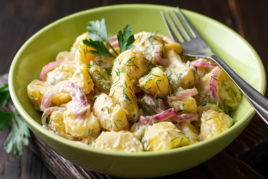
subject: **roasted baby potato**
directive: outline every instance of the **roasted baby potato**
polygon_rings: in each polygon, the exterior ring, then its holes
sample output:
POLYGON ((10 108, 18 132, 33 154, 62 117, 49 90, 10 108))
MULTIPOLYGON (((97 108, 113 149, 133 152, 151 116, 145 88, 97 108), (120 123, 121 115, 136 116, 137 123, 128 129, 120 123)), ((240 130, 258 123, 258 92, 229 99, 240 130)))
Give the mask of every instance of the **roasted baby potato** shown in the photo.
POLYGON ((135 137, 131 132, 127 131, 123 131, 117 132, 112 131, 110 132, 102 132, 101 134, 91 146, 92 147, 100 149, 112 150, 115 151, 134 152, 142 152, 143 150, 142 144, 141 144, 140 140, 135 137))
POLYGON ((201 139, 199 135, 199 132, 196 127, 191 124, 192 123, 185 121, 187 122, 181 122, 180 125, 182 129, 182 131, 186 136, 186 138, 187 136, 189 140, 189 144, 193 144, 199 142, 200 142, 201 139))
POLYGON ((89 72, 91 76, 95 86, 106 91, 108 92, 106 93, 109 93, 111 86, 111 80, 109 75, 106 70, 101 67, 97 65, 90 65, 89 68, 89 72))
POLYGON ((138 122, 136 123, 135 123, 131 126, 130 131, 131 132, 135 135, 135 137, 139 139, 141 141, 145 133, 145 131, 147 127, 147 125, 143 125, 138 122))
POLYGON ((126 117, 127 113, 127 111, 120 106, 119 103, 114 100, 110 97, 103 93, 98 97, 97 97, 95 102, 94 105, 94 113, 98 118, 100 124, 103 129, 110 131, 114 131, 127 130, 129 129, 129 125, 128 121, 126 117))
MULTIPOLYGON (((39 80, 33 80, 27 87, 28 96, 30 100, 39 111, 41 105, 42 99, 45 93, 49 90, 53 88, 53 85, 49 84, 51 83, 41 81, 39 80)), ((59 106, 62 104, 68 103, 68 102, 73 99, 66 93, 55 93, 51 101, 51 106, 59 106)))
MULTIPOLYGON (((185 112, 193 113, 197 112, 197 108, 196 101, 193 97, 189 96, 189 97, 184 98, 180 100, 168 100, 169 106, 175 109, 178 113, 185 112)), ((178 92, 186 91, 182 88, 180 88, 179 87, 178 92)))
POLYGON ((220 108, 224 108, 224 112, 228 113, 230 111, 235 111, 239 105, 242 98, 242 95, 240 91, 237 87, 232 81, 219 67, 214 67, 216 68, 212 70, 216 70, 218 71, 218 75, 214 77, 215 76, 210 73, 206 74, 205 76, 201 78, 201 82, 197 84, 197 90, 199 91, 199 95, 196 98, 198 104, 201 105, 205 104, 208 100, 217 103, 222 107, 220 108), (215 80, 217 81, 216 86, 214 86, 216 92, 219 98, 219 99, 212 98, 210 94, 210 82, 211 84, 210 80, 215 80))
POLYGON ((123 72, 127 73, 131 81, 133 81, 134 86, 135 85, 138 83, 138 79, 149 72, 150 68, 149 65, 150 67, 149 61, 145 59, 141 52, 135 52, 131 50, 127 50, 120 54, 115 60, 112 72, 112 81, 114 82, 116 78, 119 74, 123 72))
POLYGON ((159 65, 161 65, 158 60, 159 57, 161 59, 166 58, 166 54, 169 50, 173 50, 172 49, 176 51, 176 53, 181 53, 181 48, 179 44, 174 42, 170 39, 155 32, 151 33, 152 32, 142 32, 135 34, 135 41, 133 44, 133 51, 137 51, 143 53, 146 59, 147 59, 154 64, 159 65))
POLYGON ((67 139, 74 140, 74 137, 67 133, 65 129, 64 119, 63 118, 63 114, 66 110, 66 108, 58 108, 58 109, 52 112, 47 122, 47 127, 51 130, 52 130, 58 135, 63 137, 67 139))
POLYGON ((134 86, 132 82, 127 74, 128 73, 121 73, 120 76, 116 78, 111 88, 110 93, 111 98, 118 102, 121 107, 127 111, 126 118, 127 116, 128 121, 132 122, 136 122, 138 120, 139 114, 139 110, 138 105, 136 101, 135 90, 134 86))
POLYGON ((184 88, 185 89, 191 88, 195 85, 196 81, 194 72, 190 67, 183 63, 179 55, 174 52, 176 51, 173 50, 171 50, 167 52, 167 56, 170 62, 170 63, 166 68, 166 73, 169 79, 170 84, 175 91, 180 87, 184 88))
POLYGON ((141 90, 142 88, 144 92, 152 95, 155 96, 163 97, 169 94, 170 94, 170 89, 171 91, 169 84, 168 79, 165 72, 164 72, 162 68, 156 67, 152 69, 149 74, 141 78, 140 77, 139 83, 141 90))
MULTIPOLYGON (((218 83, 219 87, 218 86, 220 100, 222 105, 225 105, 228 109, 228 111, 235 111, 238 107, 242 99, 242 94, 238 88, 229 77, 229 76, 224 73, 223 70, 219 69, 220 70, 220 74, 218 78, 219 84, 218 83)), ((218 68, 217 66, 216 68, 218 68)))
POLYGON ((62 81, 66 80, 70 80, 75 72, 76 70, 76 65, 73 63, 63 63, 57 67, 53 70, 47 73, 46 76, 46 80, 44 80, 50 83, 50 84, 54 85, 62 81))
POLYGON ((72 81, 76 83, 85 94, 89 94, 94 88, 94 84, 90 74, 89 75, 88 70, 86 64, 81 64, 83 65, 78 66, 71 80, 72 81))
POLYGON ((200 129, 201 135, 204 140, 206 140, 215 136, 223 132, 232 126, 234 122, 232 118, 228 115, 223 112, 220 112, 212 110, 207 110, 209 111, 203 111, 201 119, 201 125, 200 129))
POLYGON ((167 150, 178 147, 189 145, 189 140, 173 123, 169 122, 160 122, 150 126, 148 126, 142 139, 143 146, 145 151, 162 151, 167 150))
POLYGON ((68 105, 67 109, 63 114, 66 133, 68 133, 73 136, 81 139, 89 136, 96 137, 100 134, 100 129, 101 131, 100 125, 98 121, 97 117, 94 116, 93 112, 90 111, 90 105, 88 105, 86 112, 86 114, 84 118, 76 118, 71 114, 71 110, 73 103, 72 101, 68 103, 68 105))

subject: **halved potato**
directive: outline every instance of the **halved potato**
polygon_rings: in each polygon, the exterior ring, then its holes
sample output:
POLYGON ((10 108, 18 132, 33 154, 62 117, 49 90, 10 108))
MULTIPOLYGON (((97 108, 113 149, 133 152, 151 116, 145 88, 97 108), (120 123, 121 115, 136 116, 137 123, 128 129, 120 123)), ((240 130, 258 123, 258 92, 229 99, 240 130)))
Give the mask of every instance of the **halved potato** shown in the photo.
POLYGON ((163 97, 171 93, 169 84, 168 79, 165 72, 161 68, 157 67, 156 67, 152 69, 149 74, 139 79, 139 83, 141 88, 146 93, 150 94, 154 96, 156 95, 157 96, 163 97))
POLYGON ((201 125, 200 130, 202 138, 205 140, 209 139, 225 131, 232 126, 233 122, 233 119, 228 115, 222 112, 220 112, 212 110, 207 110, 209 111, 203 111, 201 121, 201 125))
POLYGON ((75 137, 83 139, 81 138, 84 138, 90 136, 97 137, 100 133, 101 128, 99 123, 97 117, 94 116, 93 112, 90 111, 90 105, 88 105, 86 112, 86 114, 84 118, 76 118, 71 114, 71 110, 73 103, 72 101, 68 103, 68 106, 66 111, 65 111, 63 115, 64 117, 64 121, 66 133, 68 133, 75 137))
POLYGON ((170 63, 166 68, 166 73, 169 79, 170 85, 171 85, 173 90, 175 91, 180 87, 184 88, 185 89, 191 88, 195 85, 196 81, 194 72, 190 67, 183 63, 180 57, 174 50, 171 50, 167 52, 167 56, 170 62, 170 63))
POLYGON ((110 91, 110 94, 111 98, 118 102, 122 108, 123 108, 127 111, 127 115, 126 116, 129 122, 135 122, 138 120, 139 114, 139 110, 138 105, 136 101, 135 90, 134 86, 132 82, 127 74, 128 73, 123 73, 118 77, 116 78, 114 82, 110 91))
POLYGON ((136 85, 138 83, 138 79, 142 76, 146 74, 147 74, 150 69, 150 65, 149 61, 145 59, 141 52, 135 52, 131 50, 127 50, 120 54, 115 60, 112 72, 112 81, 114 82, 117 77, 123 72, 127 73, 130 79, 131 80, 132 80, 134 85, 136 85))
POLYGON ((119 103, 115 101, 110 97, 103 93, 99 96, 98 96, 94 104, 94 113, 98 118, 100 124, 103 129, 110 131, 114 131, 127 130, 129 129, 129 125, 128 121, 126 117, 127 113, 127 111, 122 108, 119 104, 119 103))
POLYGON ((132 133, 128 131, 124 131, 116 132, 110 131, 112 132, 102 132, 100 136, 95 140, 91 146, 92 147, 100 149, 112 150, 115 151, 134 152, 142 152, 143 150, 142 144, 141 143, 132 133))
MULTIPOLYGON (((35 107, 39 110, 41 105, 42 99, 45 93, 49 90, 53 88, 53 84, 52 86, 50 83, 38 80, 33 80, 27 87, 28 96, 30 100, 35 107)), ((51 106, 59 106, 62 104, 68 103, 71 99, 72 100, 71 96, 70 96, 66 93, 55 93, 51 101, 51 106)))
POLYGON ((189 140, 173 123, 169 122, 160 122, 150 126, 148 126, 142 139, 143 147, 144 145, 144 150, 149 151, 162 151, 171 149, 182 146, 189 145, 189 140))

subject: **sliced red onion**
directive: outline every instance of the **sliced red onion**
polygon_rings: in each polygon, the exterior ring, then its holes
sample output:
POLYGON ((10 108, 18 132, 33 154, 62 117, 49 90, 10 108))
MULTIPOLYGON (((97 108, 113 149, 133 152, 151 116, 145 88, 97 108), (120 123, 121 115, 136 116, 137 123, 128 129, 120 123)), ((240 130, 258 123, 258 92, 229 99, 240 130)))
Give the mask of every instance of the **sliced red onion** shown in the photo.
POLYGON ((156 108, 153 110, 157 113, 160 113, 165 111, 160 108, 156 108))
POLYGON ((161 53, 161 51, 160 46, 156 46, 155 49, 155 53, 154 51, 156 59, 157 60, 159 64, 164 66, 169 64, 169 60, 167 59, 162 58, 161 53))
POLYGON ((152 124, 153 124, 153 119, 157 120, 159 122, 170 118, 176 115, 177 114, 173 108, 171 108, 167 110, 155 115, 151 116, 141 116, 139 120, 139 123, 143 125, 152 124))
POLYGON ((147 94, 145 94, 143 100, 144 98, 144 102, 149 105, 155 105, 155 103, 151 96, 147 94))
POLYGON ((197 89, 195 88, 191 89, 187 89, 176 93, 175 96, 168 96, 167 98, 169 104, 171 101, 175 101, 182 100, 188 97, 197 95, 198 93, 197 89))
POLYGON ((46 76, 46 75, 49 71, 53 70, 57 67, 63 62, 61 61, 55 61, 51 62, 44 66, 40 74, 40 80, 43 81, 45 80, 46 76))
POLYGON ((60 92, 66 92, 67 94, 67 89, 71 82, 69 81, 63 81, 57 84, 51 89, 46 92, 43 97, 42 100, 40 108, 41 111, 45 111, 46 109, 50 107, 51 101, 53 97, 54 94, 60 92))
POLYGON ((51 107, 46 109, 45 109, 43 114, 42 115, 41 120, 43 125, 44 124, 46 123, 46 118, 54 111, 59 109, 59 107, 51 107))
POLYGON ((203 59, 197 59, 199 60, 195 60, 190 63, 195 67, 202 67, 212 69, 217 66, 217 64, 204 61, 201 60, 203 59))
POLYGON ((108 40, 111 45, 111 46, 116 47, 120 46, 119 45, 119 43, 116 36, 112 36, 108 38, 108 40))
POLYGON ((209 93, 211 98, 216 100, 220 106, 220 103, 218 91, 218 78, 220 74, 220 69, 217 67, 215 67, 211 72, 209 80, 209 93))
POLYGON ((79 118, 83 118, 86 114, 86 112, 87 112, 85 108, 88 106, 86 95, 84 93, 77 84, 73 83, 72 82, 69 86, 69 93, 72 98, 73 102, 73 104, 71 114, 75 117, 79 118))
POLYGON ((155 106, 155 108, 154 107, 154 112, 159 113, 160 113, 167 109, 168 108, 164 105, 163 100, 164 99, 160 99, 157 107, 155 103, 155 102, 151 96, 147 94, 145 94, 143 100, 144 98, 144 102, 149 105, 151 105, 149 106, 155 106))
POLYGON ((147 118, 144 116, 140 116, 139 121, 140 124, 143 125, 151 124, 152 120, 151 118, 147 118))
POLYGON ((116 41, 115 41, 111 43, 110 42, 111 46, 116 47, 120 46, 119 45, 119 43, 117 39, 116 41))
POLYGON ((189 67, 192 68, 190 67, 194 68, 189 60, 188 62, 187 60, 186 65, 187 66, 189 67))
POLYGON ((86 114, 86 108, 88 105, 86 96, 83 91, 82 91, 78 85, 70 81, 62 81, 54 86, 53 88, 47 91, 44 95, 41 104, 41 108, 40 106, 41 111, 45 111, 49 107, 54 94, 60 92, 64 92, 69 94, 72 98, 73 103, 72 108, 71 114, 75 117, 78 118, 83 118, 86 114))
POLYGON ((187 121, 196 121, 198 118, 198 114, 196 113, 184 113, 182 114, 173 116, 173 117, 169 119, 172 121, 184 122, 187 121))

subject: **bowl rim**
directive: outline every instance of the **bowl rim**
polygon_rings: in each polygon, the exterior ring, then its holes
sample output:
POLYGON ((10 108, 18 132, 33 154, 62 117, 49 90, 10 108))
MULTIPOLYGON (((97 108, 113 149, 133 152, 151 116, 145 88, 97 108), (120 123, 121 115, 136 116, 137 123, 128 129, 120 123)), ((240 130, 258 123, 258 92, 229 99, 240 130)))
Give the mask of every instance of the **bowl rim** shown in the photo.
MULTIPOLYGON (((255 110, 252 106, 245 115, 234 125, 226 131, 208 140, 206 140, 196 144, 170 150, 163 151, 149 152, 140 152, 130 153, 118 151, 113 151, 101 149, 97 149, 70 141, 64 138, 51 133, 44 128, 33 119, 28 114, 20 103, 18 98, 16 95, 13 82, 15 68, 21 54, 31 41, 36 37, 40 35, 44 32, 57 24, 67 20, 84 14, 93 13, 97 11, 103 11, 120 8, 131 8, 129 9, 138 8, 144 8, 146 9, 151 8, 159 10, 166 9, 170 10, 176 8, 170 6, 147 4, 123 4, 119 5, 113 5, 95 8, 81 11, 67 16, 57 20, 51 23, 43 28, 37 32, 26 41, 19 50, 13 59, 9 73, 9 79, 8 79, 10 94, 14 104, 16 108, 28 125, 35 129, 44 136, 49 139, 67 146, 81 150, 98 154, 121 157, 153 157, 158 156, 171 155, 177 153, 182 153, 204 147, 206 145, 208 145, 214 141, 224 137, 228 133, 232 133, 237 130, 242 126, 242 123, 246 123, 255 114, 255 110)), ((223 24, 211 18, 201 14, 188 10, 182 9, 183 12, 194 17, 205 19, 205 21, 209 21, 217 26, 233 33, 238 40, 242 41, 251 53, 251 54, 257 61, 259 69, 261 73, 261 82, 260 89, 256 89, 262 94, 264 94, 266 87, 266 76, 263 64, 257 53, 249 43, 235 31, 223 24)))

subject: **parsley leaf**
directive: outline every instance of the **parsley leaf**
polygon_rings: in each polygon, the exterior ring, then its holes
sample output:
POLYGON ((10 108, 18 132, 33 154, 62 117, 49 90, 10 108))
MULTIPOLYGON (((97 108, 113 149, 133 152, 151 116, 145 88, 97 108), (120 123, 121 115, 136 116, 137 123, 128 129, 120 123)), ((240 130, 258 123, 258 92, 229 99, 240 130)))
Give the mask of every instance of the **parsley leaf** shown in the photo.
POLYGON ((0 119, 1 117, 0 124, 0 130, 4 130, 7 126, 9 122, 14 116, 14 114, 11 114, 6 112, 0 111, 0 119))
POLYGON ((112 55, 105 46, 103 42, 102 41, 106 42, 111 48, 116 55, 118 55, 117 53, 111 45, 108 40, 107 28, 106 25, 105 19, 104 17, 101 21, 95 20, 97 21, 91 21, 89 22, 87 27, 88 33, 88 37, 91 41, 91 44, 97 43, 94 45, 89 47, 95 48, 93 46, 97 47, 97 48, 96 51, 89 51, 89 52, 99 56, 105 56, 116 57, 112 55), (96 53, 97 50, 97 52, 104 52, 106 53, 96 53), (107 53, 107 50, 109 52, 107 53))
MULTIPOLYGON (((0 112, 0 130, 4 130, 8 125, 11 119, 12 121, 12 127, 10 133, 7 138, 4 144, 5 149, 8 153, 11 152, 14 154, 21 156, 23 152, 23 145, 28 145, 29 142, 28 139, 30 137, 30 133, 28 127, 24 121, 21 117, 16 111, 13 113, 9 113, 1 111, 0 112)), ((12 102, 10 95, 8 90, 4 90, 8 88, 7 84, 0 88, 0 105, 4 107, 5 106, 6 106, 8 102, 12 102)))
MULTIPOLYGON (((117 52, 115 50, 108 40, 107 29, 105 21, 105 17, 100 21, 98 20, 89 22, 87 27, 89 40, 83 40, 83 43, 88 46, 93 48, 96 50, 90 50, 89 52, 96 55, 97 56, 107 56, 116 58, 105 46, 104 42, 108 44, 115 54, 118 56, 117 52)), ((123 28, 123 32, 122 30, 119 31, 117 35, 120 51, 121 53, 132 48, 132 44, 135 40, 134 35, 131 35, 130 27, 131 29, 131 27, 129 23, 123 28)))
POLYGON ((110 53, 108 49, 107 49, 102 41, 94 41, 91 39, 87 40, 86 38, 84 41, 83 39, 83 43, 88 46, 93 48, 96 50, 90 50, 89 52, 97 56, 107 56, 116 58, 115 56, 110 53))
POLYGON ((4 146, 6 150, 8 153, 11 152, 14 154, 21 156, 23 152, 23 145, 28 145, 29 141, 28 142, 28 137, 30 137, 30 132, 27 126, 27 125, 19 114, 16 113, 16 111, 12 114, 14 117, 12 120, 12 128, 9 135, 4 144, 4 146))
POLYGON ((105 19, 104 17, 101 21, 95 20, 97 21, 91 21, 89 22, 87 28, 88 32, 88 36, 90 40, 91 39, 95 41, 104 41, 108 43, 107 27, 106 26, 105 19))
POLYGON ((4 90, 8 88, 8 85, 7 84, 5 85, 4 86, 0 88, 0 106, 4 107, 5 106, 6 106, 8 102, 12 102, 11 99, 10 95, 8 90, 4 90))
POLYGON ((121 30, 119 31, 117 36, 119 44, 121 54, 124 51, 128 50, 132 48, 132 44, 135 40, 134 35, 131 35, 130 27, 131 29, 131 27, 129 23, 123 28, 123 33, 121 30))

